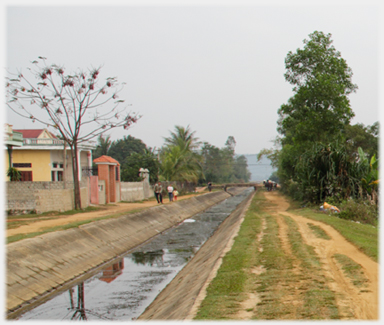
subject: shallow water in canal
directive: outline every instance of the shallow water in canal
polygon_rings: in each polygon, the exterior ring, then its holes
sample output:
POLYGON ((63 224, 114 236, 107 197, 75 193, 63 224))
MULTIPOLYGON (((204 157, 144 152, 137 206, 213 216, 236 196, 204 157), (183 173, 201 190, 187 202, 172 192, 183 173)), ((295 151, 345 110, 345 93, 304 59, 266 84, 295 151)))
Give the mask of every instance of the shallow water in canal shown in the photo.
POLYGON ((81 319, 94 320, 132 320, 140 316, 156 297, 187 263, 217 228, 253 190, 249 188, 239 194, 228 199, 158 235, 153 239, 118 260, 113 261, 109 266, 97 273, 93 273, 87 280, 76 285, 69 290, 60 293, 50 300, 19 317, 18 320, 77 320, 81 319))

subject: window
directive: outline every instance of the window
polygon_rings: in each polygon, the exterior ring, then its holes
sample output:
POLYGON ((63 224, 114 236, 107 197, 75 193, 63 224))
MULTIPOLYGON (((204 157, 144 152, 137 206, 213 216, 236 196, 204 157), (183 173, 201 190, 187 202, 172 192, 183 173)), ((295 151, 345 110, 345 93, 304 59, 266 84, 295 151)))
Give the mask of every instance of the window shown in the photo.
POLYGON ((33 181, 32 172, 33 171, 20 171, 21 177, 20 181, 33 181))
POLYGON ((14 163, 12 164, 14 168, 31 168, 32 166, 32 164, 30 163, 14 163))
POLYGON ((63 181, 63 171, 58 171, 52 170, 51 173, 51 181, 63 181))

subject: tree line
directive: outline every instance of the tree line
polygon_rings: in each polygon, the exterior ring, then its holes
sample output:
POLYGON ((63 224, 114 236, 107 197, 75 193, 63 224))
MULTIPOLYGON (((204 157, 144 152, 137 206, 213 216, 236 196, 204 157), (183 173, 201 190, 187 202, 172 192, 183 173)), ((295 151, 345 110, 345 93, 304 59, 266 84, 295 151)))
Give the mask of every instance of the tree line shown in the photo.
POLYGON ((186 182, 203 185, 208 183, 249 182, 251 175, 248 169, 247 161, 244 155, 236 155, 235 150, 236 142, 233 136, 229 136, 223 148, 219 148, 206 142, 201 142, 196 136, 196 132, 191 130, 189 126, 185 127, 181 126, 175 126, 169 137, 164 138, 164 145, 157 150, 149 147, 141 140, 133 137, 129 135, 112 142, 110 136, 98 136, 98 144, 93 154, 95 159, 103 155, 108 155, 120 162, 121 168, 121 180, 127 182, 140 181, 139 169, 144 168, 148 169, 150 173, 150 182, 154 183, 158 181, 173 181, 186 182))
POLYGON ((289 52, 285 59, 285 80, 293 86, 293 96, 278 109, 278 135, 273 148, 264 149, 258 154, 259 159, 265 154, 277 169, 276 175, 283 191, 297 200, 315 203, 327 201, 339 202, 351 199, 366 199, 377 204, 379 186, 378 164, 379 156, 378 148, 379 130, 379 121, 370 126, 359 123, 352 125, 351 121, 354 115, 348 96, 359 88, 352 81, 352 70, 333 45, 331 34, 315 31, 304 42, 303 48, 294 52, 289 52))

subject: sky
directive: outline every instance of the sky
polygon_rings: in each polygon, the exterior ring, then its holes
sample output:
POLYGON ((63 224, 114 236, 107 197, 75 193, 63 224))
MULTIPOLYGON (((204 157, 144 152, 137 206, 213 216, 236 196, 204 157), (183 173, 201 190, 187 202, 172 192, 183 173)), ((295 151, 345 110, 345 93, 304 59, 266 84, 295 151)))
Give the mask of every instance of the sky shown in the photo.
MULTIPOLYGON (((115 76, 126 85, 119 97, 130 105, 126 108, 143 116, 130 130, 115 129, 110 134, 113 141, 129 135, 142 140, 148 147, 159 148, 177 125, 190 128, 200 140, 222 148, 230 135, 236 139, 236 154, 256 154, 264 148, 271 148, 277 133, 278 110, 293 94, 291 85, 284 80, 285 66, 284 61, 289 51, 295 52, 299 48, 303 48, 303 40, 316 30, 332 34, 333 44, 353 71, 352 82, 358 85, 358 91, 349 96, 351 107, 355 114, 351 124, 360 123, 370 125, 379 120, 379 95, 380 5, 378 1, 292 1, 160 1, 55 1, 53 6, 43 2, 7 1, 3 8, 5 21, 3 66, 10 72, 24 71, 39 56, 47 57, 47 62, 63 65, 67 71, 101 67, 100 78, 115 76)), ((7 108, 4 119, 16 129, 45 127, 19 117, 7 108)))

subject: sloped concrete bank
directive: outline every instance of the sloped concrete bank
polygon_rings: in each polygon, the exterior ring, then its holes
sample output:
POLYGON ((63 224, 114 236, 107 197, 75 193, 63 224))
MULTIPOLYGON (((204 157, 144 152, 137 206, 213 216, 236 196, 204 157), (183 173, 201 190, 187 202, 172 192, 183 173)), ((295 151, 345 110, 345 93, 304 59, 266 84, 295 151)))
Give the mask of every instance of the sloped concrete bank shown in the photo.
MULTIPOLYGON (((7 264, 6 283, 7 287, 6 308, 7 318, 13 318, 43 301, 49 299, 57 290, 69 288, 74 282, 79 281, 91 270, 96 269, 137 246, 188 218, 230 197, 228 192, 213 192, 166 205, 161 205, 136 213, 116 218, 91 223, 79 227, 47 234, 13 243, 7 245, 7 264)), ((234 189, 232 193, 238 193, 245 189, 234 189)))

